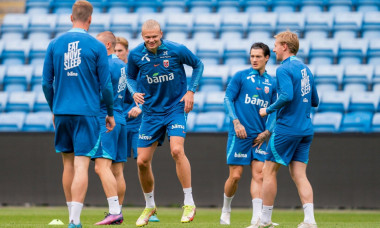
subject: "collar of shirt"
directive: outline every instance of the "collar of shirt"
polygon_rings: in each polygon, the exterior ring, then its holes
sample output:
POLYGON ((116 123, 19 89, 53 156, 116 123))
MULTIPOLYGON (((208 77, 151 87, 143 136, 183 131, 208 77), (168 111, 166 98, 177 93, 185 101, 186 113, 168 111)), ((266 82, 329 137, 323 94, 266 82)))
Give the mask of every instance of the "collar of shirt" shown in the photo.
POLYGON ((69 32, 76 32, 83 33, 87 33, 87 31, 81 28, 73 28, 68 31, 69 32))
POLYGON ((293 55, 289 57, 281 62, 281 64, 283 64, 288 61, 299 60, 296 56, 293 55))
POLYGON ((116 54, 112 54, 110 55, 112 59, 118 58, 116 54))
MULTIPOLYGON (((161 45, 158 47, 157 52, 158 54, 158 51, 163 50, 168 50, 168 49, 165 44, 167 42, 161 39, 161 45)), ((147 53, 149 53, 148 49, 146 47, 144 43, 144 47, 142 51, 142 52, 147 53)))
POLYGON ((259 72, 259 71, 256 70, 252 68, 251 69, 250 75, 257 75, 265 78, 269 77, 268 76, 266 69, 265 71, 261 76, 259 72))

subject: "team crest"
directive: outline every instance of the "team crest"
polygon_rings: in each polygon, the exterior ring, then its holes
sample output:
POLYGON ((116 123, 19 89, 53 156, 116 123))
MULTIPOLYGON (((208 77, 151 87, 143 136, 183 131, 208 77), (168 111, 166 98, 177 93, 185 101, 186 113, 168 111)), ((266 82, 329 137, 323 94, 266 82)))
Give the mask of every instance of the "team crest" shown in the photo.
POLYGON ((269 87, 267 86, 265 86, 264 91, 267 95, 269 92, 269 87))
POLYGON ((163 60, 163 64, 165 68, 168 68, 169 66, 169 60, 163 60))

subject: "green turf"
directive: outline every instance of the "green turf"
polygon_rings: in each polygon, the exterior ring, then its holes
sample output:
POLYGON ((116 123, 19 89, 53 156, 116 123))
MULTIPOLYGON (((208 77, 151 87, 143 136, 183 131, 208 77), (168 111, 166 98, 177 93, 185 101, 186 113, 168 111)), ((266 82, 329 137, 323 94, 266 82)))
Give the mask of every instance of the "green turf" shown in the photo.
MULTIPOLYGON (((0 207, 0 227, 21 227, 25 228, 44 227, 54 228, 55 227, 67 227, 68 216, 66 208, 62 207, 0 207), (65 224, 64 226, 48 226, 47 224, 54 219, 61 219, 65 224)), ((239 228, 248 226, 251 218, 251 209, 233 209, 230 226, 219 225, 220 209, 211 209, 201 208, 197 209, 197 215, 194 221, 188 224, 181 224, 180 219, 182 211, 180 208, 158 208, 158 216, 161 221, 157 223, 149 223, 148 227, 156 228, 183 227, 195 227, 199 228, 220 227, 239 228)), ((334 210, 316 210, 316 217, 319 228, 380 228, 380 211, 358 211, 344 210, 340 211, 334 210)), ((274 209, 273 221, 281 224, 278 228, 295 228, 299 222, 303 220, 303 214, 302 210, 284 210, 274 209)), ((100 227, 91 225, 103 219, 103 214, 107 208, 90 208, 86 207, 83 211, 81 219, 84 227, 100 227)), ((142 211, 142 208, 130 208, 128 207, 123 209, 125 221, 122 225, 117 227, 135 227, 135 222, 137 218, 142 211)))

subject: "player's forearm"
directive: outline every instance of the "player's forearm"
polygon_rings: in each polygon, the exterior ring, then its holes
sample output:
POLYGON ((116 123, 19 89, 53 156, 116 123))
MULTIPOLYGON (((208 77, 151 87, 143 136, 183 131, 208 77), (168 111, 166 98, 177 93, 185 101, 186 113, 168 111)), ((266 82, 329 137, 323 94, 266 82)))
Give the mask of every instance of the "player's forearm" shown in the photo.
POLYGON ((270 133, 274 133, 273 132, 276 122, 276 112, 275 112, 271 114, 270 114, 267 119, 266 126, 266 131, 267 129, 270 133))
POLYGON ((52 107, 53 105, 54 92, 53 85, 48 83, 45 81, 43 81, 42 84, 43 91, 46 99, 51 111, 53 111, 52 107))
POLYGON ((199 84, 199 82, 203 73, 204 66, 202 62, 200 60, 199 63, 193 68, 192 77, 191 81, 188 87, 188 90, 194 92, 195 92, 199 84))
POLYGON ((233 101, 232 101, 228 95, 226 95, 224 99, 224 104, 227 111, 228 116, 233 120, 238 119, 238 117, 237 117, 233 101))
POLYGON ((113 116, 113 89, 112 84, 110 81, 102 91, 102 95, 104 104, 106 105, 107 111, 107 115, 109 116, 113 116))
POLYGON ((133 79, 128 77, 127 80, 127 86, 130 93, 132 97, 133 97, 133 96, 137 91, 137 84, 136 80, 133 79))
POLYGON ((283 93, 282 92, 276 101, 276 102, 269 106, 266 110, 267 114, 270 114, 280 109, 281 108, 285 105, 292 100, 287 94, 283 93))

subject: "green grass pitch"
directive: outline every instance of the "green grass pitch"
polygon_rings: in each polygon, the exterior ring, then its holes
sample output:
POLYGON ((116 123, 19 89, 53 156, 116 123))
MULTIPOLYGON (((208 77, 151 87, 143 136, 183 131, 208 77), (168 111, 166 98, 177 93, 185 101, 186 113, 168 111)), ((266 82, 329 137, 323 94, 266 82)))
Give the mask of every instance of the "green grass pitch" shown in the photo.
MULTIPOLYGON (((68 215, 67 208, 63 207, 0 207, 0 227, 14 227, 31 228, 44 227, 48 228, 61 227, 67 227, 68 215), (52 226, 46 225, 53 219, 61 219, 66 224, 63 226, 52 226)), ((233 209, 231 217, 231 226, 219 225, 219 218, 221 209, 198 208, 196 217, 192 223, 186 224, 181 224, 180 219, 182 212, 182 208, 158 208, 158 216, 161 221, 157 223, 150 222, 146 227, 159 228, 188 227, 205 228, 218 227, 239 228, 248 226, 251 218, 251 209, 233 209)), ((316 218, 319 228, 380 228, 380 211, 339 210, 316 210, 316 218)), ((275 209, 273 213, 273 221, 280 224, 279 228, 296 228, 298 223, 302 221, 303 217, 303 210, 287 210, 275 209)), ((106 208, 85 207, 82 213, 81 219, 83 227, 99 227, 92 224, 103 219, 106 208)), ((118 227, 135 227, 135 222, 144 208, 127 207, 123 209, 124 219, 124 223, 118 227)))

